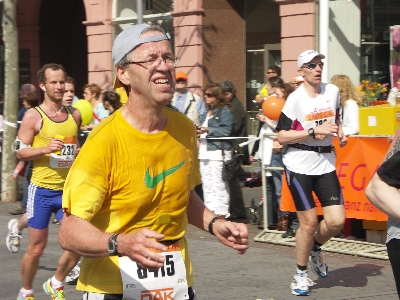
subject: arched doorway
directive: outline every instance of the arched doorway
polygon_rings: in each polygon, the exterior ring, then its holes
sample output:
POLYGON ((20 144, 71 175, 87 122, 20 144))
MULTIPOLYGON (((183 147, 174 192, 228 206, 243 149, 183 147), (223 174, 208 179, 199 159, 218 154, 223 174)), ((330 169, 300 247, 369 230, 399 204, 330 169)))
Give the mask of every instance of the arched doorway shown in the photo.
POLYGON ((39 22, 40 30, 39 34, 40 48, 40 61, 41 65, 48 63, 57 63, 61 64, 65 67, 68 74, 76 80, 76 92, 78 97, 82 96, 82 88, 84 84, 88 83, 88 60, 87 58, 88 52, 86 30, 86 26, 81 23, 86 20, 85 10, 83 0, 42 0, 40 9, 39 22))

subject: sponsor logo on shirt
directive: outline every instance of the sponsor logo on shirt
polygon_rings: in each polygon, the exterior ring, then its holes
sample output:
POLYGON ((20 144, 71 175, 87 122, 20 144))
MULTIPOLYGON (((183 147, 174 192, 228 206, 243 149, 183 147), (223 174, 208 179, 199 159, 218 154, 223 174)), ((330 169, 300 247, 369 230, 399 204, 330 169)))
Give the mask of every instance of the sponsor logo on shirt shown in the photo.
POLYGON ((327 110, 329 111, 318 112, 314 112, 306 115, 306 121, 309 121, 322 119, 336 116, 333 110, 327 110))
POLYGON ((146 170, 145 177, 144 182, 145 180, 145 185, 149 188, 153 188, 159 183, 165 179, 165 177, 169 176, 170 175, 179 169, 186 161, 185 159, 184 161, 177 165, 171 168, 160 173, 155 176, 154 177, 150 175, 149 168, 150 170, 149 166, 146 170))
POLYGON ((141 300, 157 300, 161 299, 166 300, 173 300, 174 298, 173 299, 174 288, 163 288, 165 289, 150 290, 146 290, 141 292, 141 300))

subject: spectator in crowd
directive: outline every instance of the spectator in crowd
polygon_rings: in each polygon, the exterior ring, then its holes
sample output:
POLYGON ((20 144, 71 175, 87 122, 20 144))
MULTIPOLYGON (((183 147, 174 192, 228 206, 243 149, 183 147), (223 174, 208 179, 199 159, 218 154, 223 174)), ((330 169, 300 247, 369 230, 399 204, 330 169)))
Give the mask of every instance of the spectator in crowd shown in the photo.
MULTIPOLYGON (((224 91, 226 97, 230 103, 233 116, 233 129, 231 135, 233 137, 247 137, 246 120, 246 115, 243 104, 236 96, 236 89, 232 82, 228 81, 222 81, 220 84, 224 91)), ((241 186, 238 178, 234 178, 229 181, 230 198, 229 207, 229 215, 228 219, 232 220, 237 219, 245 219, 247 218, 241 186)), ((242 159, 243 164, 250 164, 249 159, 249 155, 247 146, 243 148, 239 148, 238 144, 244 141, 242 140, 232 140, 234 151, 243 154, 242 159)))
POLYGON ((104 108, 108 110, 111 116, 111 114, 112 114, 118 109, 122 107, 122 103, 120 101, 120 96, 117 92, 113 91, 105 91, 102 96, 102 99, 104 108))
MULTIPOLYGON (((200 116, 204 114, 205 108, 205 104, 201 97, 196 94, 191 92, 187 89, 188 83, 188 75, 184 72, 181 71, 176 73, 176 81, 175 92, 171 101, 171 106, 176 109, 185 114, 188 118, 192 120, 197 127, 199 124, 199 120, 200 116)), ((204 197, 202 187, 201 183, 194 188, 196 192, 203 201, 204 197)))
POLYGON ((21 107, 19 111, 17 116, 18 124, 17 128, 19 129, 20 125, 21 122, 24 115, 27 110, 27 107, 24 105, 22 100, 24 95, 29 92, 31 92, 35 93, 36 91, 35 85, 28 83, 22 85, 18 93, 19 94, 19 98, 21 102, 21 107))
POLYGON ((353 84, 350 79, 347 75, 334 75, 331 79, 331 83, 335 85, 339 88, 340 94, 340 115, 342 122, 342 127, 343 131, 346 136, 359 134, 359 105, 362 103, 361 98, 356 88, 353 84))
POLYGON ((81 127, 82 130, 90 130, 97 126, 101 121, 109 116, 109 111, 105 109, 102 102, 100 98, 101 94, 101 87, 94 83, 91 84, 86 84, 83 88, 83 96, 85 100, 89 101, 92 106, 93 110, 93 118, 90 124, 82 126, 81 127))
MULTIPOLYGON (((15 215, 25 214, 26 210, 27 201, 28 195, 28 188, 32 174, 32 160, 25 163, 24 181, 23 186, 23 190, 22 199, 19 207, 18 207, 13 211, 10 212, 10 214, 15 215)), ((36 92, 21 92, 22 88, 21 87, 20 94, 23 94, 22 99, 23 111, 21 107, 19 115, 18 113, 18 118, 21 118, 21 122, 25 112, 31 108, 39 105, 39 98, 36 92), (23 112, 21 117, 20 114, 21 112, 23 112)), ((33 85, 30 84, 25 86, 36 91, 33 85)), ((23 218, 26 222, 22 221, 24 225, 27 221, 25 215, 23 218)), ((20 126, 18 123, 18 130, 20 126)), ((22 226, 23 229, 27 227, 22 226)))
MULTIPOLYGON (((261 89, 257 95, 256 94, 255 100, 260 106, 261 109, 262 103, 270 94, 271 96, 273 92, 271 92, 271 87, 269 83, 269 78, 277 76, 281 76, 281 69, 278 65, 273 65, 268 68, 268 70, 266 74, 266 79, 267 77, 266 83, 261 89)), ((257 152, 259 148, 259 140, 258 140, 254 143, 252 151, 249 158, 250 162, 254 162, 256 161, 254 157, 257 152)), ((258 136, 263 125, 264 125, 262 121, 260 121, 257 136, 258 136)))
POLYGON ((276 65, 273 65, 269 67, 267 72, 266 75, 266 83, 261 89, 258 94, 257 94, 255 99, 257 103, 261 104, 270 94, 270 90, 268 85, 269 83, 268 79, 272 77, 279 76, 281 76, 281 69, 280 67, 276 65))
POLYGON ((172 107, 173 106, 183 113, 197 125, 199 125, 199 117, 203 115, 205 110, 205 106, 204 102, 201 97, 191 92, 187 89, 188 83, 188 75, 184 72, 176 72, 176 83, 175 92, 171 102, 172 107))
MULTIPOLYGON (((282 181, 282 171, 276 170, 272 170, 267 173, 266 183, 267 193, 268 229, 272 230, 277 229, 283 231, 287 231, 288 227, 288 212, 281 212, 279 209, 281 199, 282 181)), ((264 154, 264 164, 273 167, 284 167, 282 159, 282 152, 281 154, 282 147, 275 136, 275 138, 265 138, 262 150, 264 154)), ((281 77, 277 76, 268 78, 271 91, 275 97, 286 100, 288 96, 292 93, 294 89, 291 84, 285 84, 281 77)), ((277 120, 272 120, 263 114, 259 113, 256 118, 263 122, 264 124, 260 132, 260 137, 265 133, 276 133, 277 120)))
MULTIPOLYGON (((265 84, 256 96, 256 103, 260 104, 260 109, 262 106, 262 102, 270 96, 271 96, 273 92, 269 83, 269 78, 276 76, 281 76, 281 68, 278 66, 270 66, 268 69, 266 76, 267 80, 265 84)), ((254 156, 255 156, 258 150, 258 148, 260 144, 260 140, 256 140, 258 141, 255 141, 249 158, 250 162, 255 162, 254 156)), ((260 133, 261 128, 264 124, 261 120, 258 125, 258 130, 257 137, 260 133)))
MULTIPOLYGON (((33 84, 27 83, 22 85, 18 93, 19 94, 19 98, 21 102, 21 107, 18 113, 17 118, 18 123, 17 126, 17 131, 20 127, 20 124, 26 111, 31 107, 37 106, 39 103, 33 106, 29 104, 29 102, 23 100, 24 95, 27 93, 36 93, 36 88, 33 84)), ((22 199, 19 207, 18 207, 13 211, 9 213, 13 215, 17 215, 24 214, 26 210, 26 206, 27 188, 29 185, 29 181, 27 181, 30 177, 32 173, 32 166, 31 162, 27 162, 25 166, 25 172, 28 176, 24 176, 24 180, 23 191, 22 199)), ((38 97, 36 94, 37 101, 40 102, 38 97)), ((29 98, 33 99, 33 95, 29 98)))
POLYGON ((233 116, 231 110, 231 105, 227 98, 221 85, 217 84, 208 84, 204 90, 206 110, 200 118, 201 127, 198 127, 197 132, 200 136, 199 157, 204 199, 205 206, 217 215, 223 218, 229 217, 229 183, 222 180, 222 172, 223 162, 232 158, 232 141, 228 139, 226 140, 210 139, 221 137, 230 137, 233 126, 233 116))
POLYGON ((291 85, 292 84, 294 89, 296 90, 304 81, 303 77, 301 76, 296 76, 298 77, 293 77, 291 81, 291 85))
MULTIPOLYGON (((342 127, 343 131, 346 136, 353 135, 357 135, 359 132, 359 106, 362 101, 360 95, 348 76, 344 75, 336 74, 331 79, 331 83, 335 85, 339 88, 340 96, 340 116, 342 123, 342 127)), ((365 231, 362 225, 362 220, 353 218, 351 218, 351 234, 346 238, 351 239, 358 239, 363 240, 366 238, 365 231)))
POLYGON ((394 87, 392 87, 387 98, 387 100, 390 104, 394 105, 396 104, 400 104, 400 96, 399 92, 400 84, 400 75, 396 80, 394 87))

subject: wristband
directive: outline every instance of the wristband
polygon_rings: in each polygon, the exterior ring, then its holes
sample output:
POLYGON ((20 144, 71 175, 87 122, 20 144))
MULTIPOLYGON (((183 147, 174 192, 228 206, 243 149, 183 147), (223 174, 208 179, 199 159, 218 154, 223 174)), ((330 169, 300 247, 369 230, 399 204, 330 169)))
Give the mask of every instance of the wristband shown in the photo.
POLYGON ((213 218, 210 222, 208 226, 208 230, 211 235, 215 235, 213 231, 213 225, 215 221, 221 219, 219 218, 221 217, 217 216, 213 218))

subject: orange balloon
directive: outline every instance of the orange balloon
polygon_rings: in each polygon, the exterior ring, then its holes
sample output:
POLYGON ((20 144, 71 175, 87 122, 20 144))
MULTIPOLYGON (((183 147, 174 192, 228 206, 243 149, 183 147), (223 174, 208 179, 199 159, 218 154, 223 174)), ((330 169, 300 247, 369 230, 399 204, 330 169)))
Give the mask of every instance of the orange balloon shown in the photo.
POLYGON ((266 116, 270 119, 276 121, 279 119, 281 112, 285 103, 285 100, 277 97, 275 96, 271 96, 262 102, 262 110, 264 115, 266 116))

